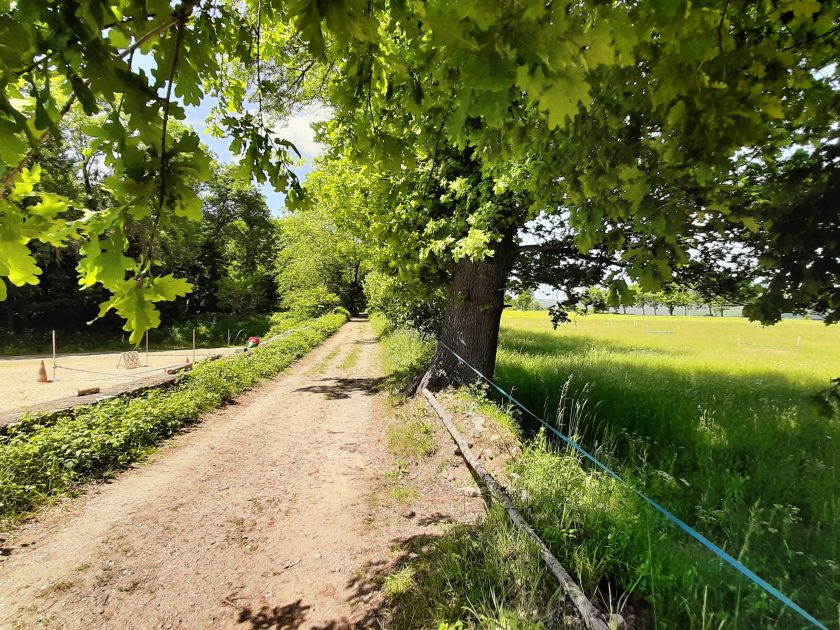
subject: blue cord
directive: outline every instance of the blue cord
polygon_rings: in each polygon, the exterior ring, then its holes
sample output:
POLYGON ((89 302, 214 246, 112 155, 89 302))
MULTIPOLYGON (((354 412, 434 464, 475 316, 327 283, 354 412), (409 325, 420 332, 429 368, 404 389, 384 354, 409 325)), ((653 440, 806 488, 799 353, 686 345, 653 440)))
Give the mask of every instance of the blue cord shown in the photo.
POLYGON ((535 419, 555 435, 568 444, 587 459, 610 476, 625 485, 669 520, 674 523, 689 535, 778 600, 797 613, 816 627, 825 630, 829 630, 826 626, 784 594, 759 576, 732 556, 705 537, 658 503, 630 485, 617 473, 588 452, 572 439, 565 435, 536 415, 510 394, 504 390, 474 367, 440 340, 439 344, 449 351, 461 362, 496 389, 500 393, 535 419))

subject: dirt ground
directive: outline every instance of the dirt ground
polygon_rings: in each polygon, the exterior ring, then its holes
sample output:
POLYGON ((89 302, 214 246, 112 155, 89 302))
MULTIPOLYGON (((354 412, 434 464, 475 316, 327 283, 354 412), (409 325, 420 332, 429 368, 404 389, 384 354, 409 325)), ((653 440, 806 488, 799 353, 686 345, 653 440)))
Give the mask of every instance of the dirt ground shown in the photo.
MULTIPOLYGON (((169 350, 139 354, 141 367, 127 370, 120 362, 120 352, 59 355, 57 359, 58 368, 53 373, 53 361, 51 356, 44 359, 47 376, 53 382, 37 383, 41 358, 0 358, 0 412, 12 410, 24 410, 37 404, 77 395, 77 389, 98 386, 103 388, 121 384, 138 383, 155 378, 164 372, 164 368, 183 364, 187 358, 193 361, 193 350, 169 350)), ((225 348, 197 349, 195 359, 199 361, 213 354, 227 355, 232 350, 225 348)))
POLYGON ((406 557, 411 542, 431 539, 447 522, 472 520, 484 510, 469 473, 442 427, 434 428, 439 451, 425 461, 411 461, 397 473, 414 488, 409 502, 393 498, 395 457, 388 452, 386 433, 394 414, 377 387, 382 377, 377 343, 368 323, 353 321, 285 373, 208 416, 192 430, 173 439, 149 461, 46 510, 38 519, 0 537, 0 627, 111 628, 327 628, 390 627, 381 589, 382 577, 406 557))

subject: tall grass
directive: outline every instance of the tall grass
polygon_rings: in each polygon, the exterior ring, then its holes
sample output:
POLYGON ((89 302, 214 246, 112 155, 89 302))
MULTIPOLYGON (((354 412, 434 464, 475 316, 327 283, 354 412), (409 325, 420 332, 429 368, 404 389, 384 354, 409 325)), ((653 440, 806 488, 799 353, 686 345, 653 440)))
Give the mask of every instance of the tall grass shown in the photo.
MULTIPOLYGON (((597 408, 577 430, 586 446, 596 450, 632 482, 833 627, 837 627, 840 574, 837 563, 840 544, 840 480, 837 443, 840 438, 840 421, 820 416, 810 398, 840 372, 840 333, 813 322, 785 322, 774 329, 762 329, 735 319, 591 316, 553 332, 544 313, 508 313, 504 319, 496 378, 535 411, 551 418, 568 378, 573 375, 571 399, 580 398, 583 383, 597 408), (785 349, 738 345, 739 335, 743 341, 785 349), (801 337, 801 349, 795 350, 796 337, 801 337), (650 330, 673 330, 671 335, 650 330)), ((555 548, 591 591, 608 583, 639 594, 650 603, 652 619, 661 627, 800 627, 806 625, 647 508, 625 490, 595 472, 583 472, 572 455, 539 438, 514 467, 530 500, 523 506, 555 548)), ((567 431, 570 419, 565 411, 559 420, 567 431)))
POLYGON ((383 368, 392 389, 399 389, 409 377, 423 372, 430 363, 435 353, 436 343, 434 339, 411 328, 394 326, 382 313, 372 313, 369 321, 380 340, 383 368))
MULTIPOLYGON (((485 518, 476 523, 453 525, 440 536, 416 536, 403 545, 401 566, 384 580, 384 590, 391 611, 390 628, 434 628, 455 630, 470 627, 533 629, 561 626, 564 607, 558 600, 557 585, 546 570, 532 541, 512 526, 502 508, 494 505, 485 518)), ((434 356, 435 341, 405 327, 394 327, 383 315, 374 313, 370 320, 379 337, 382 360, 386 375, 395 389, 401 389, 407 378, 423 372, 434 356)), ((401 414, 403 422, 389 428, 388 438, 390 451, 399 457, 429 455, 438 447, 424 419, 401 414)), ((465 411, 478 412, 490 417, 517 434, 516 422, 501 409, 477 396, 478 389, 461 391, 455 400, 465 411)))

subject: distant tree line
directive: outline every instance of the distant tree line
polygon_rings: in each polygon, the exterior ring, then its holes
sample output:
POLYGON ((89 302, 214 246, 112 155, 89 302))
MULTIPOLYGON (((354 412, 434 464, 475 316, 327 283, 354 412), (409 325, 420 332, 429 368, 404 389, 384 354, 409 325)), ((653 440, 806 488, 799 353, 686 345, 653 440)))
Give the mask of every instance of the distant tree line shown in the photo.
MULTIPOLYGON (((592 313, 622 312, 626 314, 628 309, 632 307, 641 308, 643 316, 650 309, 653 315, 658 315, 661 310, 665 310, 671 317, 677 312, 687 316, 690 310, 706 308, 709 316, 722 315, 729 309, 741 306, 750 298, 757 294, 757 290, 745 282, 733 293, 719 295, 676 283, 667 283, 660 291, 654 292, 643 291, 636 285, 629 285, 635 299, 631 305, 611 306, 609 302, 609 290, 599 286, 587 286, 572 299, 565 301, 561 304, 550 307, 550 311, 555 312, 571 303, 574 311, 580 314, 592 313)), ((506 294, 506 304, 512 311, 538 311, 544 308, 535 297, 533 291, 523 291, 514 295, 506 294)))

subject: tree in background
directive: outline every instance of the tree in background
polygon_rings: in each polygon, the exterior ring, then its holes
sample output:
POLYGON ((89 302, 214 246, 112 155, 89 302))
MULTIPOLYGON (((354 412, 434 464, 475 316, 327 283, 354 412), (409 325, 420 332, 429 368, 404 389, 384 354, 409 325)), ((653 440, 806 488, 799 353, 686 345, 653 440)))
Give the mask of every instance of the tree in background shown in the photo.
POLYGON ((609 294, 607 290, 601 287, 593 286, 586 289, 580 301, 584 313, 588 313, 590 308, 595 313, 606 313, 609 307, 609 294))
POLYGON ((542 307, 535 298, 533 292, 522 292, 517 295, 509 299, 512 309, 518 311, 537 311, 542 310, 542 307))
POLYGON ((442 308, 446 297, 445 286, 431 284, 409 279, 401 279, 397 276, 378 270, 373 270, 366 276, 364 288, 369 309, 383 313, 398 326, 403 326, 417 329, 423 335, 436 337, 440 332, 442 308))
POLYGON ((290 301, 302 300, 305 293, 317 301, 325 299, 326 294, 335 296, 336 305, 342 305, 354 314, 363 311, 366 305, 364 283, 368 272, 371 244, 362 240, 367 205, 374 193, 365 176, 345 161, 320 160, 306 181, 304 201, 293 206, 289 215, 278 221, 282 249, 275 263, 277 284, 282 306, 287 307, 290 301))
POLYGON ((197 310, 242 313, 267 312, 276 303, 277 297, 272 271, 280 248, 278 227, 262 194, 256 187, 239 177, 234 166, 214 166, 216 173, 206 187, 206 193, 203 197, 203 214, 195 263, 188 275, 194 286, 192 299, 197 300, 197 310))

